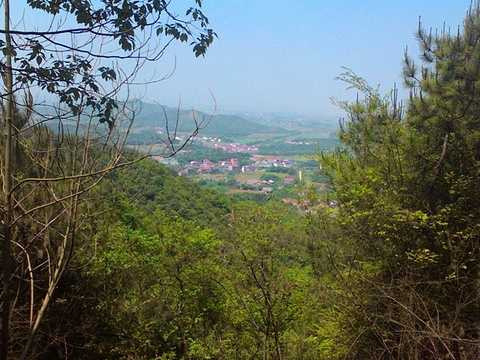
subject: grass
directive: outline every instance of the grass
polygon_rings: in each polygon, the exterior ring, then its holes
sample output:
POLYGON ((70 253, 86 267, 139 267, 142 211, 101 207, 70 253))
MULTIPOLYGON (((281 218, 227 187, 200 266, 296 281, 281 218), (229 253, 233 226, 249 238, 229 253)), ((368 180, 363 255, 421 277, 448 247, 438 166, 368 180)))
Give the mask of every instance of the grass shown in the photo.
POLYGON ((251 179, 260 180, 261 175, 265 172, 263 172, 259 171, 252 174, 240 173, 238 173, 234 175, 234 179, 240 182, 245 182, 248 180, 253 180, 251 179))
POLYGON ((225 174, 197 174, 198 177, 205 180, 213 180, 217 181, 221 180, 225 180, 227 179, 227 175, 225 174))
POLYGON ((237 193, 241 193, 258 194, 262 194, 262 191, 258 190, 247 190, 235 189, 231 189, 224 193, 227 195, 229 195, 237 193))

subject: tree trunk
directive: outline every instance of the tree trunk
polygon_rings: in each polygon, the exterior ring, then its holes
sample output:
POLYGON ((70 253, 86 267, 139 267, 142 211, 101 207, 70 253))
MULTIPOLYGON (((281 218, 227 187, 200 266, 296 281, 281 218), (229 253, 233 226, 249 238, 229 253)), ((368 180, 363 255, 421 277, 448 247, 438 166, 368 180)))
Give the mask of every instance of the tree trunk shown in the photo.
POLYGON ((12 99, 13 95, 12 54, 12 49, 9 24, 10 17, 9 0, 4 0, 5 18, 5 35, 7 51, 6 58, 6 70, 5 89, 7 96, 4 123, 5 146, 4 150, 5 154, 3 174, 4 218, 4 224, 2 254, 3 286, 2 305, 2 327, 0 357, 1 360, 7 360, 10 334, 9 334, 11 306, 10 295, 10 283, 11 271, 10 267, 11 239, 12 233, 11 229, 12 213, 12 201, 11 197, 12 177, 12 122, 13 114, 12 99))

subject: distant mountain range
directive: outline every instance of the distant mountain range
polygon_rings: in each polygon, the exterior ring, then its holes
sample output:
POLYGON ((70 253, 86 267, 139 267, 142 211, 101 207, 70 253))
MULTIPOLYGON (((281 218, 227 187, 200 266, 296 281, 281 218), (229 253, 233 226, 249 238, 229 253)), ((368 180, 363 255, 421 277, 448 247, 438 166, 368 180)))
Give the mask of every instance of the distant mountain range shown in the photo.
POLYGON ((276 126, 269 126, 250 121, 235 115, 210 115, 203 112, 191 110, 177 110, 179 109, 143 102, 138 102, 134 104, 136 112, 134 127, 160 127, 165 128, 167 121, 171 130, 173 130, 177 121, 179 125, 179 132, 191 133, 195 128, 195 120, 200 125, 201 129, 199 134, 205 136, 213 136, 220 137, 229 136, 233 137, 246 136, 253 134, 277 134, 282 135, 290 133, 286 129, 276 126))
MULTIPOLYGON (((178 110, 178 109, 140 101, 134 102, 129 102, 127 107, 134 110, 135 114, 134 128, 143 128, 147 127, 153 129, 158 128, 165 129, 167 124, 172 134, 178 121, 177 133, 182 133, 191 134, 198 125, 200 129, 199 136, 231 137, 236 138, 256 134, 272 134, 285 135, 291 132, 277 125, 263 124, 248 120, 242 117, 235 115, 211 115, 200 111, 190 110, 178 110)), ((55 116, 56 112, 49 106, 43 105, 37 107, 37 111, 47 116, 55 116)), ((46 124, 54 129, 58 128, 58 120, 54 118, 46 124)), ((64 122, 63 127, 67 129, 74 127, 74 123, 71 122, 72 118, 70 118, 70 122, 64 122)), ((88 116, 81 116, 81 122, 88 122, 88 116)))

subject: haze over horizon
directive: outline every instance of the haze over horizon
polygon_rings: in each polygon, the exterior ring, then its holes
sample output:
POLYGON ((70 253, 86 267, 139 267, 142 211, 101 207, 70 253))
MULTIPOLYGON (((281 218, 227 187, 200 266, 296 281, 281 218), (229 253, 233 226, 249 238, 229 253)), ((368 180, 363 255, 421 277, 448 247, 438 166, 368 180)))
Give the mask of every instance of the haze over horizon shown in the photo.
POLYGON ((169 79, 146 90, 145 97, 170 106, 177 105, 181 96, 182 107, 193 107, 205 111, 211 110, 214 105, 210 91, 215 97, 218 111, 241 112, 284 112, 314 115, 341 115, 342 111, 332 104, 330 98, 353 99, 357 96, 353 90, 346 91, 347 85, 333 79, 346 67, 363 77, 373 86, 381 84, 380 91, 386 92, 396 84, 405 99, 407 92, 403 87, 401 76, 403 55, 407 46, 411 55, 417 58, 418 48, 414 35, 417 29, 420 15, 424 28, 441 29, 444 25, 456 32, 470 6, 470 0, 452 1, 405 1, 351 0, 339 2, 306 0, 294 2, 288 1, 233 0, 229 2, 205 0, 204 10, 218 36, 204 58, 195 59, 190 49, 182 44, 170 48, 155 70, 159 74, 166 74, 176 66, 175 71, 169 79))
MULTIPOLYGON (((414 34, 417 29, 420 15, 424 27, 433 29, 450 28, 455 34, 471 4, 470 0, 451 1, 441 0, 408 1, 350 0, 339 2, 311 0, 292 1, 280 0, 240 0, 222 1, 204 0, 203 9, 218 37, 208 50, 204 58, 196 58, 187 44, 172 43, 160 61, 146 65, 136 81, 149 80, 154 73, 157 78, 172 74, 164 81, 134 88, 131 94, 147 101, 173 107, 193 108, 210 113, 216 105, 218 113, 285 113, 315 116, 342 116, 342 111, 331 103, 330 99, 353 100, 357 96, 354 90, 347 91, 347 85, 334 79, 347 67, 368 81, 371 86, 381 85, 380 92, 387 92, 396 84, 403 98, 407 98, 407 91, 403 88, 401 76, 403 55, 407 46, 410 54, 417 60, 418 48, 414 34)), ((182 9, 194 4, 194 0, 179 0, 171 5, 182 9)), ((30 18, 23 8, 14 8, 18 18, 30 18)))

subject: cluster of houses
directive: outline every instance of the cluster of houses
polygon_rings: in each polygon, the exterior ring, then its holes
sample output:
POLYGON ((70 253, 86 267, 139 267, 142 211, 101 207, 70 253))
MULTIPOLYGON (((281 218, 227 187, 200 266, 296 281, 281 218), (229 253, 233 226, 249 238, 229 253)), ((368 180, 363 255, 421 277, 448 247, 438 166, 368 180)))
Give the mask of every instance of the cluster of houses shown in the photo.
POLYGON ((237 143, 226 143, 222 142, 222 139, 215 137, 204 136, 200 137, 193 137, 193 141, 202 143, 205 146, 211 147, 222 150, 226 152, 253 152, 258 151, 258 147, 253 145, 244 145, 237 143))
POLYGON ((254 162, 251 166, 252 170, 244 171, 242 172, 250 172, 248 171, 254 172, 260 169, 266 169, 272 167, 282 167, 289 168, 294 165, 294 161, 286 159, 279 159, 272 156, 254 155, 250 159, 254 162))
POLYGON ((208 159, 204 159, 203 162, 191 161, 187 164, 183 166, 178 175, 208 174, 211 173, 254 173, 261 169, 266 169, 272 167, 290 167, 294 164, 293 160, 274 159, 264 158, 266 157, 260 158, 254 156, 251 159, 254 163, 242 166, 239 166, 237 158, 232 158, 229 160, 224 160, 214 163, 208 159))
POLYGON ((295 141, 285 140, 284 142, 285 144, 302 145, 306 145, 315 144, 314 142, 310 141, 295 141))
POLYGON ((214 143, 212 148, 219 149, 220 149, 226 152, 247 152, 258 151, 258 147, 251 145, 244 145, 236 143, 230 143, 226 144, 220 143, 214 143))
POLYGON ((202 174, 206 174, 214 172, 222 173, 226 173, 230 172, 237 173, 241 172, 241 168, 239 167, 237 158, 233 158, 226 161, 220 161, 216 163, 213 162, 208 159, 204 159, 202 163, 194 160, 183 166, 182 170, 180 170, 179 175, 190 175, 199 173, 202 174))
POLYGON ((194 141, 203 143, 214 142, 222 142, 222 140, 220 138, 207 136, 196 136, 191 139, 194 141))

